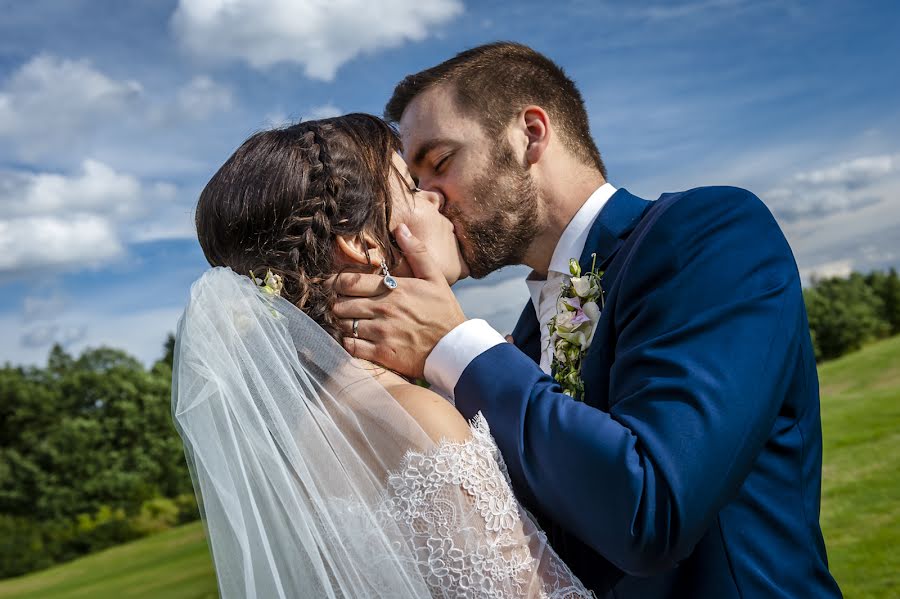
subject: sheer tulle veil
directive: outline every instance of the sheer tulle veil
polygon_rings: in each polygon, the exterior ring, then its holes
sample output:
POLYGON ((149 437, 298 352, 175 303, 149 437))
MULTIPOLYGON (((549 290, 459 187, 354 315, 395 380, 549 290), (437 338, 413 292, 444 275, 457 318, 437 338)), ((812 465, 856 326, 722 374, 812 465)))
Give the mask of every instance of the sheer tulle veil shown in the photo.
POLYGON ((548 571, 565 596, 582 596, 582 588, 557 561, 549 560, 543 535, 525 518, 503 545, 490 541, 505 569, 496 580, 529 567, 513 594, 500 583, 464 573, 486 542, 477 538, 491 526, 466 520, 476 514, 477 490, 441 491, 433 496, 403 481, 413 456, 432 456, 438 447, 388 393, 319 326, 288 301, 262 292, 250 278, 221 267, 208 270, 193 286, 176 335, 172 407, 174 422, 183 442, 222 596, 272 598, 301 597, 353 598, 384 597, 478 596, 487 587, 503 596, 564 596, 545 592, 548 571), (422 517, 408 507, 423 497, 438 507, 422 517), (453 563, 462 564, 452 585, 442 576, 453 563), (448 537, 450 545, 432 546, 431 540, 448 537), (525 547, 524 554, 513 556, 514 547, 525 547), (480 585, 470 594, 464 585, 480 585))

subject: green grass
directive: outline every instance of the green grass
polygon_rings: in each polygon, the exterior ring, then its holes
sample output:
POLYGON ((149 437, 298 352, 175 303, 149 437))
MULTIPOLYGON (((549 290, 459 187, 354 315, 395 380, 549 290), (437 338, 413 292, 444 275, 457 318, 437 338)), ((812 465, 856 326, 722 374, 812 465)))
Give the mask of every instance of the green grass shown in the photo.
POLYGON ((151 598, 182 599, 212 598, 217 596, 216 582, 202 526, 199 522, 180 527, 143 539, 90 555, 74 561, 23 577, 0 582, 0 598, 32 599, 147 599, 151 598))
MULTIPOLYGON (((847 598, 886 598, 900 595, 900 448, 900 337, 895 337, 820 367, 824 446, 823 492, 821 520, 832 570, 847 598)), ((0 599, 141 598, 192 599, 216 596, 216 584, 201 525, 197 522, 27 576, 0 582, 0 599)))
POLYGON ((900 597, 900 432, 900 336, 871 345, 861 351, 822 365, 820 371, 824 444, 823 489, 821 520, 829 556, 830 567, 847 598, 900 597))

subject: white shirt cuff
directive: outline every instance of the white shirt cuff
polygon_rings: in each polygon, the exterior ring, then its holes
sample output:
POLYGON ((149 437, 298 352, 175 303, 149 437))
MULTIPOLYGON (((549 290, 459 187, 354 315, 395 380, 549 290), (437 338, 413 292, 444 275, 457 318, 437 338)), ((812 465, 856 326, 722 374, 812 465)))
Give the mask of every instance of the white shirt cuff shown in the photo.
POLYGON ((491 348, 506 341, 503 336, 489 325, 486 321, 479 319, 471 319, 457 326, 440 340, 426 359, 424 367, 424 377, 439 392, 452 400, 457 382, 468 365, 481 354, 491 348))

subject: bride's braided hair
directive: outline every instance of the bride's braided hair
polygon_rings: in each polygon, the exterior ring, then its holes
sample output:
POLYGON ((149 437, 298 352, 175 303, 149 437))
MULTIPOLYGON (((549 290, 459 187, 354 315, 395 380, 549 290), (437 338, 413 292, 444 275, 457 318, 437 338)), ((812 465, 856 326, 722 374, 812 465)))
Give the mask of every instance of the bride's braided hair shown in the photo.
POLYGON ((337 339, 341 335, 331 310, 337 293, 325 281, 342 269, 336 259, 335 236, 368 236, 378 241, 389 267, 396 266, 396 254, 389 240, 391 156, 401 146, 395 133, 379 118, 361 113, 328 119, 304 122, 283 128, 263 131, 248 138, 218 171, 201 193, 196 212, 198 239, 211 266, 227 266, 239 274, 264 273, 268 269, 284 278, 282 296, 295 304, 337 339))

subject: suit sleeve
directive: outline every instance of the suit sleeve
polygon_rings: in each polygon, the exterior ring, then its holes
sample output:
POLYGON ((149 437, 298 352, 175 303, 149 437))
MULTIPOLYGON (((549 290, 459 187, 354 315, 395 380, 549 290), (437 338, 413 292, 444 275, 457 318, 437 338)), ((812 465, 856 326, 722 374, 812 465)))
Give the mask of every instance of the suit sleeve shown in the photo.
POLYGON ((805 334, 800 284, 795 262, 781 231, 764 205, 748 191, 718 187, 718 193, 694 193, 669 204, 638 241, 617 281, 616 299, 606 306, 616 334, 615 357, 610 374, 609 413, 571 399, 527 357, 507 343, 492 348, 468 365, 456 388, 457 407, 467 418, 482 410, 501 449, 514 482, 553 519, 624 571, 640 577, 668 569, 689 555, 720 509, 735 495, 764 444, 777 416, 789 377, 787 373, 799 350, 795 335, 805 334))

